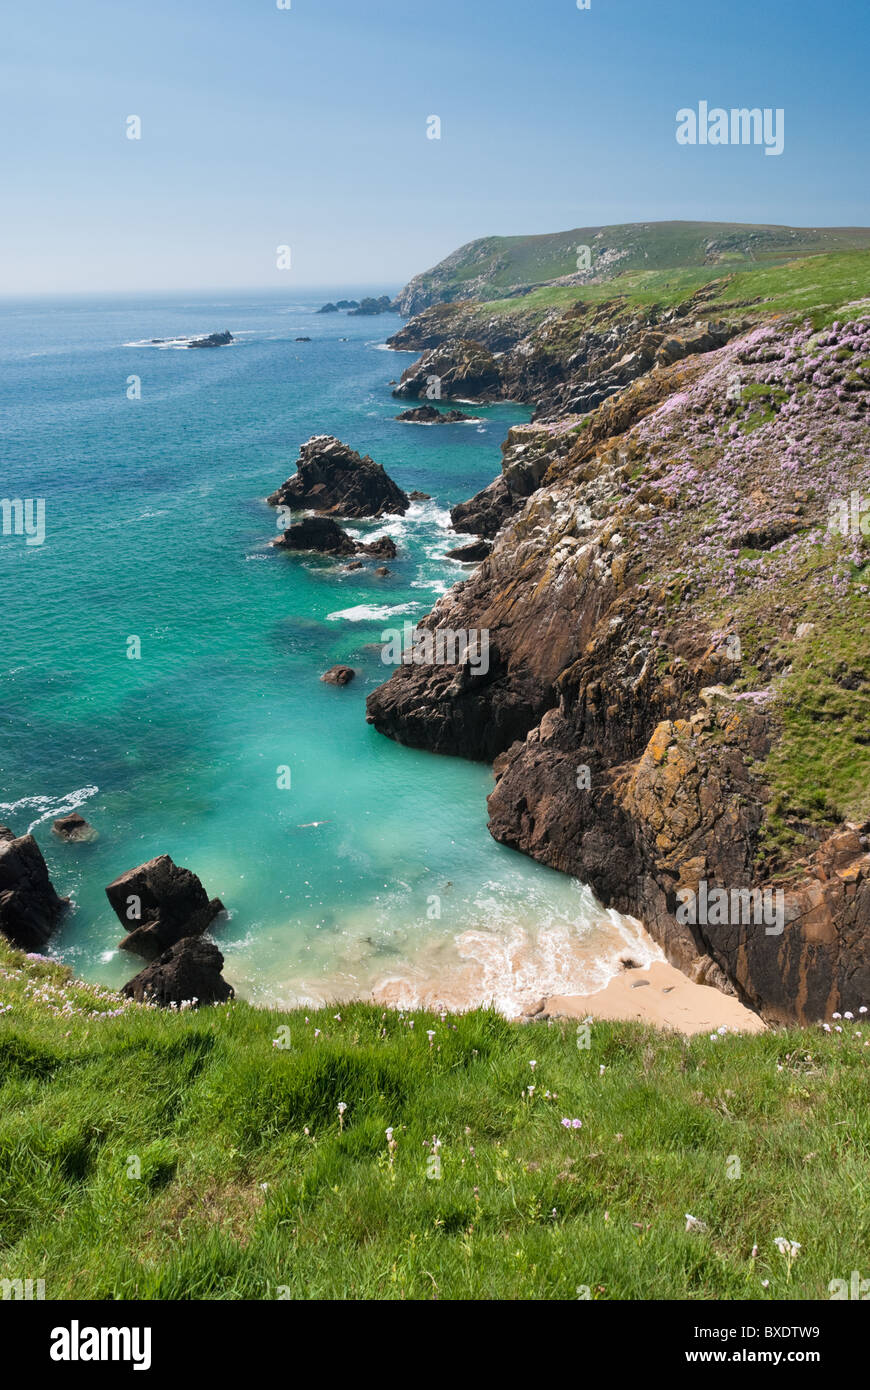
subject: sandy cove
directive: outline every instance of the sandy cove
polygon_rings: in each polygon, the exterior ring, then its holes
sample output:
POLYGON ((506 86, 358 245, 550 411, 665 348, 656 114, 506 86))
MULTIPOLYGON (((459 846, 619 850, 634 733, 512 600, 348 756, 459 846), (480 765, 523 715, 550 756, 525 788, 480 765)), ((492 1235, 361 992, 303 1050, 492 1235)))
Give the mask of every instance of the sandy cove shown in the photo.
POLYGON ((758 1033, 767 1030, 763 1020, 734 997, 709 986, 695 983, 670 964, 656 960, 647 968, 627 969, 610 981, 604 989, 589 995, 555 995, 545 1000, 543 1008, 535 1017, 591 1018, 601 1020, 633 1020, 675 1030, 689 1036, 698 1033, 713 1033, 723 1026, 730 1032, 758 1033))

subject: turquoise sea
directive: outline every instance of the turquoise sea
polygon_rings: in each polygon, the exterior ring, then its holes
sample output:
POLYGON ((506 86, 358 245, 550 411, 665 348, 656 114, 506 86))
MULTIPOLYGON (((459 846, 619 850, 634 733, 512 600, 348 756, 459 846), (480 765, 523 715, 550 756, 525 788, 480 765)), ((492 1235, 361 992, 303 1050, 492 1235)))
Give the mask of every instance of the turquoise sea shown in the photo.
POLYGON ((365 696, 389 674, 379 657, 381 632, 416 618, 467 571, 443 556, 456 543, 448 510, 496 476, 505 431, 529 412, 513 404, 482 408, 483 423, 426 428, 398 423, 389 384, 414 357, 382 348, 399 319, 316 315, 320 303, 355 293, 333 287, 315 293, 8 301, 0 307, 0 429, 3 465, 0 497, 46 500, 46 536, 41 546, 14 535, 0 535, 0 821, 36 834, 58 890, 75 901, 51 949, 84 977, 117 987, 140 965, 115 947, 122 933, 102 890, 115 875, 163 851, 193 870, 230 911, 215 927, 227 977, 245 999, 288 1005, 370 992, 389 1002, 496 1003, 509 1014, 539 995, 600 987, 626 945, 643 962, 652 950, 633 924, 599 908, 589 890, 496 844, 485 829, 489 768, 400 748, 365 724, 365 696), (315 433, 331 433, 378 460, 403 488, 432 494, 401 519, 350 526, 356 534, 392 534, 400 550, 389 577, 274 552, 275 515, 263 498, 293 472, 299 444, 315 433), (100 832, 94 845, 62 845, 51 833, 51 820, 76 807, 100 832), (191 352, 149 341, 227 329, 237 338, 230 347, 191 352), (320 683, 319 674, 338 661, 357 667, 358 679, 342 690, 320 683), (141 639, 141 660, 127 658, 130 637, 141 639), (127 396, 133 376, 141 382, 141 400, 127 396), (284 765, 291 770, 290 789, 277 785, 284 765))

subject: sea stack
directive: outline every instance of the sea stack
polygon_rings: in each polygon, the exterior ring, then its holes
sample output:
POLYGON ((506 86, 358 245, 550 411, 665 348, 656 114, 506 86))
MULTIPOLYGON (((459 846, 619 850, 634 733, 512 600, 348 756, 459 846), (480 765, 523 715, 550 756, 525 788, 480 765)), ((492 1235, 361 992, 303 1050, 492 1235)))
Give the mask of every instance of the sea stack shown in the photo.
POLYGON ((296 473, 268 498, 269 504, 349 518, 371 518, 389 514, 404 515, 410 505, 409 498, 386 473, 382 466, 367 456, 362 456, 333 436, 321 435, 310 438, 301 448, 296 473))

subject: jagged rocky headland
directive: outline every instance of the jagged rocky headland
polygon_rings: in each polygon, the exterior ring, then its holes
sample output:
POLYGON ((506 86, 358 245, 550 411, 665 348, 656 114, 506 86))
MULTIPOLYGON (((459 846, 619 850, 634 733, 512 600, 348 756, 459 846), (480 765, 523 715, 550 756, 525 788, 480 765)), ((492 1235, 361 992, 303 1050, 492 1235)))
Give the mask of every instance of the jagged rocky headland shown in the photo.
MULTIPOLYGON (((831 525, 832 505, 847 519, 850 499, 870 493, 870 327, 866 252, 854 256, 853 312, 817 313, 818 329, 800 312, 778 312, 772 295, 749 297, 753 275, 722 275, 721 260, 740 253, 747 237, 712 247, 708 283, 682 299, 642 304, 602 288, 569 304, 524 304, 521 293, 493 305, 491 287, 478 299, 453 300, 448 261, 437 301, 439 271, 401 294, 399 304, 421 311, 390 341, 423 353, 393 394, 419 400, 437 377, 440 399, 523 400, 535 405, 533 423, 509 431, 500 476, 478 496, 452 509, 454 528, 493 542, 491 552, 475 572, 441 599, 422 627, 489 631, 490 663, 486 676, 464 667, 404 665, 367 700, 368 719, 378 730, 407 745, 494 763, 496 785, 489 799, 490 833, 506 844, 591 884, 604 904, 638 916, 683 971, 733 993, 771 1020, 815 1020, 859 1005, 870 992, 870 752, 869 526, 831 525), (781 894, 781 923, 686 919, 683 903, 716 887, 781 894)), ((801 307, 801 277, 819 293, 829 258, 820 256, 779 271, 779 282, 801 307)))

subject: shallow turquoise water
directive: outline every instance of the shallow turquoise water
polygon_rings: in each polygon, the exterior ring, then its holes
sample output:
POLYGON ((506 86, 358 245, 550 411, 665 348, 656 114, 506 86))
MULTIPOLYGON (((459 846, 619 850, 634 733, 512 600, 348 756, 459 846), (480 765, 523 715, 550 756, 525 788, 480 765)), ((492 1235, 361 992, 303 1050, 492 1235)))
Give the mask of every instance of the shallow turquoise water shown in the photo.
POLYGON ((364 696, 389 673, 380 660, 381 631, 423 614, 464 569, 442 556, 456 542, 447 510, 496 476, 505 430, 529 414, 515 405, 483 408, 484 423, 430 429, 399 424, 388 384, 413 357, 378 349, 399 321, 313 313, 336 289, 314 296, 4 304, 0 361, 1 496, 46 499, 46 543, 28 547, 21 536, 0 536, 3 607, 0 682, 0 818, 20 833, 33 826, 58 889, 76 902, 52 948, 84 976, 118 986, 137 965, 115 948, 121 932, 102 890, 116 874, 163 851, 194 870, 231 911, 216 929, 230 979, 245 998, 286 1003, 380 989, 379 997, 493 998, 509 1011, 534 994, 601 984, 627 940, 638 957, 645 950, 628 925, 597 907, 588 890, 495 844, 485 828, 489 769, 400 748, 365 725, 364 696), (332 433, 380 461, 401 486, 433 494, 404 518, 351 529, 395 536, 400 550, 387 579, 270 550, 276 519, 263 497, 293 472, 299 444, 313 433, 332 433), (101 833, 94 845, 62 846, 50 833, 51 819, 77 806, 101 833), (147 340, 227 328, 238 337, 233 347, 184 352, 146 345, 147 340), (319 683, 321 671, 341 660, 359 669, 354 684, 339 690, 319 683), (127 380, 140 377, 142 400, 127 399, 127 380), (141 639, 141 661, 126 657, 130 636, 141 639), (280 766, 291 768, 291 789, 277 787, 280 766))

